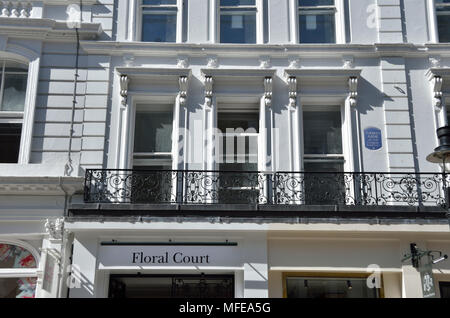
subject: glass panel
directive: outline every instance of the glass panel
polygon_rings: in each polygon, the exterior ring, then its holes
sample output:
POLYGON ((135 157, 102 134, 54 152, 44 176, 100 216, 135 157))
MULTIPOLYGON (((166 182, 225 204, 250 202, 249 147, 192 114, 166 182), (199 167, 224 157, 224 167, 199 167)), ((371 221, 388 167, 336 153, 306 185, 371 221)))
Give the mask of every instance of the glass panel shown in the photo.
POLYGON ((37 278, 0 278, 0 298, 35 298, 35 293, 37 278))
POLYGON ((300 43, 335 43, 335 17, 334 12, 327 14, 316 14, 312 13, 306 14, 300 14, 299 25, 300 23, 300 40, 299 38, 300 43))
POLYGON ((163 152, 170 153, 172 150, 172 141, 173 119, 172 112, 136 112, 135 135, 134 153, 153 153, 157 152, 159 153, 163 152))
POLYGON ((256 43, 256 13, 236 13, 232 14, 222 14, 220 24, 221 22, 220 35, 221 43, 256 43))
POLYGON ((175 5, 177 4, 177 0, 143 0, 143 5, 175 5))
POLYGON ((22 125, 20 124, 0 124, 0 163, 18 163, 19 154, 21 137, 22 125))
POLYGON ((443 298, 450 299, 450 282, 440 282, 439 287, 440 285, 440 297, 443 298))
POLYGON ((343 154, 342 141, 342 124, 340 111, 319 111, 315 112, 307 111, 304 114, 304 134, 305 154, 343 154))
POLYGON ((365 278, 312 278, 307 277, 301 278, 288 277, 286 282, 287 292, 287 298, 378 298, 378 290, 375 288, 368 288, 366 282, 365 278))
POLYGON ((11 74, 5 73, 5 81, 3 99, 1 109, 3 111, 13 111, 20 112, 24 111, 25 98, 27 85, 27 74, 11 74))
POLYGON ((255 6, 255 0, 221 0, 220 3, 221 6, 255 6))
POLYGON ((132 188, 131 199, 132 203, 152 203, 156 204, 165 203, 170 203, 175 201, 174 194, 172 194, 172 183, 176 178, 176 172, 171 171, 172 167, 168 165, 161 166, 153 165, 151 166, 135 166, 131 183, 132 183, 132 188))
POLYGON ((109 298, 232 298, 234 295, 234 278, 231 276, 224 276, 206 275, 204 276, 165 276, 148 277, 144 276, 136 277, 121 277, 113 276, 110 281, 109 294, 109 298))
POLYGON ((242 129, 249 132, 254 133, 259 133, 259 113, 255 112, 251 113, 219 113, 218 123, 218 127, 223 133, 227 133, 227 129, 242 129))
POLYGON ((32 254, 27 250, 19 246, 7 244, 0 244, 0 269, 11 268, 36 268, 36 261, 32 254))
POLYGON ((334 0, 298 0, 298 5, 301 6, 329 6, 334 5, 334 0))
POLYGON ((445 7, 447 8, 437 8, 437 18, 438 28, 439 40, 441 43, 445 43, 450 42, 450 7, 445 7))
POLYGON ((341 205, 346 204, 346 189, 345 176, 343 173, 343 162, 305 162, 305 169, 304 185, 305 189, 305 203, 309 205, 341 205))
POLYGON ((147 42, 176 42, 176 26, 177 20, 176 9, 172 9, 170 13, 159 13, 153 12, 149 15, 145 10, 142 19, 142 41, 147 42))

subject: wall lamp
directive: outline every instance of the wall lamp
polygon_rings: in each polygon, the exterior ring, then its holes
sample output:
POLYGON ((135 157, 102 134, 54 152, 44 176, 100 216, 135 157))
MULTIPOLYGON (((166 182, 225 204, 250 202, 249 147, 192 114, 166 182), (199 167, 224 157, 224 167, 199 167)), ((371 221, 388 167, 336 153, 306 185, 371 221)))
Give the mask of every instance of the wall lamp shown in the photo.
POLYGON ((448 255, 444 254, 440 251, 436 251, 428 250, 424 251, 419 249, 416 244, 417 243, 411 243, 410 246, 411 253, 409 254, 405 254, 403 260, 402 258, 402 262, 407 261, 405 260, 411 259, 412 264, 414 268, 419 268, 421 258, 425 256, 428 256, 428 258, 433 265, 439 263, 448 259, 448 255))

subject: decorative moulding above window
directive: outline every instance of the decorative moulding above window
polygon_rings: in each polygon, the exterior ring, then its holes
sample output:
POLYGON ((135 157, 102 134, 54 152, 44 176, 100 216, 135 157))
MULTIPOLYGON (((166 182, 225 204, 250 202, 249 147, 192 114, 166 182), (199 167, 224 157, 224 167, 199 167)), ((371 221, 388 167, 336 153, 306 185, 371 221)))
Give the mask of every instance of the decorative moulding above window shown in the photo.
POLYGON ((285 74, 286 78, 292 77, 296 77, 300 80, 306 80, 318 79, 328 81, 342 81, 346 83, 350 77, 359 77, 361 73, 362 69, 352 69, 348 68, 336 69, 326 69, 322 68, 312 69, 305 68, 301 69, 286 69, 285 74))
POLYGON ((178 85, 180 77, 190 77, 192 72, 191 69, 177 68, 157 68, 135 67, 117 67, 116 70, 121 76, 126 75, 131 81, 134 79, 153 81, 172 81, 178 85))
POLYGON ((264 80, 274 76, 276 71, 273 69, 211 69, 207 68, 201 70, 203 77, 213 77, 215 82, 224 80, 229 81, 244 81, 249 84, 259 83, 264 84, 264 80))
MULTIPOLYGON (((80 4, 80 1, 78 0, 43 0, 43 3, 47 5, 61 5, 80 4)), ((98 3, 98 0, 83 0, 83 6, 90 5, 92 5, 98 3)))

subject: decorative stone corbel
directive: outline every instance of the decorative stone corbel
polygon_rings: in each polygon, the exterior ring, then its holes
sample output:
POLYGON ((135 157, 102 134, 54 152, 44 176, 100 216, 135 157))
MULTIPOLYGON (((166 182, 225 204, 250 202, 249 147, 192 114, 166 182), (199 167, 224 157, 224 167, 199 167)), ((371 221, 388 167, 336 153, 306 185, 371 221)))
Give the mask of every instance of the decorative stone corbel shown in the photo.
POLYGON ((439 68, 441 65, 441 57, 439 56, 430 56, 429 59, 430 64, 432 68, 439 68))
POLYGON ((120 78, 120 94, 122 98, 122 100, 121 102, 123 106, 126 106, 127 103, 128 91, 129 77, 126 75, 121 75, 120 78))
POLYGON ((357 100, 358 94, 357 90, 358 84, 358 78, 356 77, 350 77, 349 80, 349 96, 350 104, 353 108, 354 107, 357 105, 357 100))
POLYGON ((214 81, 212 76, 206 76, 205 79, 205 105, 209 107, 211 107, 212 103, 213 91, 213 83, 214 81))
POLYGON ((207 59, 207 68, 218 68, 219 64, 218 57, 216 56, 208 56, 207 59))
POLYGON ((272 77, 266 77, 264 80, 264 90, 265 88, 264 98, 266 107, 271 107, 272 105, 273 85, 273 81, 272 77))
POLYGON ((54 220, 48 219, 46 220, 45 227, 47 233, 50 237, 50 239, 55 240, 61 240, 63 236, 64 228, 64 220, 65 219, 59 218, 54 220))
POLYGON ((180 56, 179 56, 177 60, 177 66, 178 68, 182 68, 184 69, 188 68, 189 64, 189 60, 188 57, 180 56))
POLYGON ((440 109, 443 104, 442 99, 443 94, 442 92, 442 88, 443 80, 441 76, 435 76, 432 78, 433 94, 433 104, 436 109, 440 109))
POLYGON ((260 64, 260 68, 263 69, 267 69, 271 67, 271 60, 270 56, 261 56, 259 60, 260 64))
POLYGON ((354 68, 354 57, 352 56, 344 56, 342 62, 343 60, 343 66, 345 69, 349 69, 354 68))
POLYGON ((289 67, 287 68, 292 69, 296 69, 300 68, 300 60, 299 58, 295 56, 291 56, 290 58, 289 56, 289 67))
POLYGON ((297 105, 297 94, 298 96, 297 89, 297 78, 295 77, 290 77, 287 79, 289 90, 289 106, 292 107, 296 107, 297 105))
POLYGON ((188 77, 186 76, 180 76, 179 79, 179 95, 180 105, 185 107, 187 98, 188 82, 188 77))

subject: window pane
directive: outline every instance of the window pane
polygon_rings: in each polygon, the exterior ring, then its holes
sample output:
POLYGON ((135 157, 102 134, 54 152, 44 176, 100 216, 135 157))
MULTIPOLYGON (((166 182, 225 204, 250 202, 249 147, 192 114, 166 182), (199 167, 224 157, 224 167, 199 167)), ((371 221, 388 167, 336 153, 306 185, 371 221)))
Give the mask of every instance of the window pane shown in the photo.
POLYGON ((221 0, 220 3, 221 6, 254 6, 255 4, 255 0, 221 0))
POLYGON ((168 14, 144 14, 142 24, 142 41, 149 42, 176 42, 176 25, 177 17, 176 12, 168 14))
POLYGON ((0 298, 35 298, 35 293, 37 278, 0 278, 0 298))
POLYGON ((326 204, 333 205, 346 204, 346 186, 344 173, 343 175, 343 162, 307 162, 305 165, 304 185, 305 189, 305 203, 309 205, 322 205, 326 204))
POLYGON ((135 138, 134 152, 139 153, 171 152, 172 150, 172 137, 173 117, 171 112, 137 112, 136 115, 135 138))
POLYGON ((249 132, 255 133, 259 133, 259 113, 255 112, 253 113, 220 113, 218 117, 218 127, 223 133, 227 133, 227 129, 242 129, 249 132))
POLYGON ((334 0, 299 0, 298 3, 299 6, 327 6, 334 5, 334 0))
POLYGON ((0 150, 1 148, 0 157, 0 163, 18 163, 18 161, 20 146, 21 135, 22 125, 20 124, 0 124, 0 150))
POLYGON ((450 7, 442 8, 437 7, 437 19, 438 27, 439 41, 443 43, 448 42, 450 42, 450 7))
POLYGON ((16 111, 20 112, 24 111, 25 97, 26 93, 27 81, 27 74, 11 74, 5 73, 5 82, 3 98, 1 110, 4 111, 16 111))
POLYGON ((335 17, 333 12, 329 14, 300 14, 300 43, 335 43, 335 17))
POLYGON ((176 5, 177 0, 143 0, 143 5, 176 5))
POLYGON ((341 114, 339 111, 335 112, 327 112, 323 111, 313 112, 307 111, 309 112, 304 112, 304 134, 305 154, 343 154, 342 141, 341 114))
POLYGON ((378 291, 374 288, 368 288, 366 282, 366 278, 324 278, 304 277, 300 278, 294 277, 288 277, 286 281, 287 293, 287 298, 378 298, 378 291))
POLYGON ((241 13, 236 13, 234 14, 222 14, 220 20, 221 25, 220 30, 220 35, 221 43, 256 43, 256 13, 245 14, 241 13))
POLYGON ((15 245, 5 244, 0 244, 0 269, 13 268, 36 268, 36 261, 32 254, 27 250, 21 247, 15 245))

